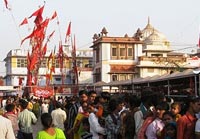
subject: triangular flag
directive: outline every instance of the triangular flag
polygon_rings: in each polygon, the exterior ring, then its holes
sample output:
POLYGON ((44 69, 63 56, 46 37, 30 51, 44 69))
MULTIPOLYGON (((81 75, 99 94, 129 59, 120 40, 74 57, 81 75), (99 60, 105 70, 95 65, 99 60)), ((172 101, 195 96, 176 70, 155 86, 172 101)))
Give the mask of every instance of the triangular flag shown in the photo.
POLYGON ((28 18, 31 18, 33 16, 37 16, 42 15, 44 7, 43 5, 42 7, 41 7, 36 11, 28 18))
POLYGON ((66 31, 66 36, 70 36, 71 32, 71 21, 68 26, 67 33, 66 31))
POLYGON ((21 23, 19 26, 21 26, 25 24, 28 24, 28 21, 26 17, 21 23))
POLYGON ((57 12, 55 11, 51 18, 52 21, 56 16, 57 18, 57 12))
POLYGON ((68 42, 71 34, 71 21, 68 26, 66 34, 65 43, 67 43, 67 40, 68 42))

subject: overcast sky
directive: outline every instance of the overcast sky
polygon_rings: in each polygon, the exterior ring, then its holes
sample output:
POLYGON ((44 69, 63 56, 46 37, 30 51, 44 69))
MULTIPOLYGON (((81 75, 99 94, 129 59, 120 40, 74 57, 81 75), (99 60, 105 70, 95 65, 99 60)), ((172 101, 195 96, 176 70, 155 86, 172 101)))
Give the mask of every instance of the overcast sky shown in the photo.
MULTIPOLYGON (((127 33, 130 37, 134 34, 138 28, 142 29, 146 26, 148 17, 150 17, 151 24, 158 30, 164 34, 171 43, 173 49, 183 49, 189 47, 193 47, 192 49, 196 49, 195 45, 198 44, 200 19, 200 0, 128 0, 46 0, 43 15, 43 17, 51 17, 54 11, 58 12, 59 26, 56 24, 56 20, 51 22, 46 33, 49 34, 55 29, 55 33, 48 47, 50 49, 58 45, 59 35, 64 40, 67 27, 70 21, 72 22, 72 34, 76 34, 76 39, 77 47, 82 48, 88 48, 92 42, 93 33, 100 33, 103 27, 106 27, 109 36, 123 36, 127 33)), ((44 0, 8 0, 8 5, 12 10, 10 11, 5 8, 4 0, 0 0, 1 9, 0 14, 0 51, 1 49, 0 61, 3 61, 7 53, 12 49, 31 49, 28 45, 29 40, 25 42, 21 48, 20 45, 21 40, 32 32, 28 28, 33 28, 33 22, 34 18, 29 19, 29 25, 26 25, 19 27, 19 25, 25 17, 28 17, 40 7, 44 4, 44 0)), ((5 72, 0 70, 0 75, 5 72)), ((185 49, 190 53, 191 49, 185 49)))

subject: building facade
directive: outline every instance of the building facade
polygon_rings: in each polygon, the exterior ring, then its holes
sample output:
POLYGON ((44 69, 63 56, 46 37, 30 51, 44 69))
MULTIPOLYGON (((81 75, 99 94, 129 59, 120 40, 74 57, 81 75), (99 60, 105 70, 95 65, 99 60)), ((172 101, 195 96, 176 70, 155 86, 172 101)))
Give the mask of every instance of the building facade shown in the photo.
POLYGON ((103 82, 107 83, 115 81, 130 80, 134 80, 137 78, 142 78, 156 76, 160 75, 169 74, 176 71, 181 71, 190 68, 195 68, 195 66, 192 66, 188 59, 191 59, 189 55, 181 53, 174 53, 170 46, 170 43, 165 36, 165 35, 160 32, 156 29, 150 24, 149 18, 147 24, 143 30, 138 29, 135 34, 130 37, 126 34, 122 37, 116 37, 108 36, 108 33, 105 27, 102 30, 100 34, 94 34, 93 39, 93 45, 90 47, 93 48, 93 67, 94 65, 93 73, 93 77, 94 83, 98 84, 99 82, 103 82))
MULTIPOLYGON (((19 85, 25 86, 26 85, 27 75, 27 56, 28 52, 27 50, 19 49, 14 49, 9 52, 4 60, 5 62, 6 69, 5 84, 8 85, 18 86, 19 85)), ((81 84, 90 84, 93 82, 92 77, 92 51, 88 49, 84 50, 83 49, 81 50, 77 50, 76 55, 77 55, 76 60, 78 72, 78 77, 80 85, 81 84)), ((68 84, 72 84, 73 82, 72 65, 73 67, 71 53, 68 53, 66 59, 68 59, 69 60, 64 60, 63 65, 63 69, 61 70, 59 65, 59 61, 56 57, 55 60, 55 73, 53 73, 53 78, 51 82, 52 85, 61 85, 63 81, 64 85, 68 84)), ((39 71, 38 80, 38 86, 45 86, 46 84, 47 63, 49 54, 50 55, 51 51, 47 51, 45 58, 43 59, 42 60, 39 71)))

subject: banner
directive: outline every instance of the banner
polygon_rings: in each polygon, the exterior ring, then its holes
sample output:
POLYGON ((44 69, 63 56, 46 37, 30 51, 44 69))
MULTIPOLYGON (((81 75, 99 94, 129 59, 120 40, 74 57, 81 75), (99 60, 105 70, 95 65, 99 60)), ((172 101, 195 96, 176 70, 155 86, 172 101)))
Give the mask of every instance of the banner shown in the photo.
POLYGON ((34 94, 34 96, 39 97, 43 96, 41 97, 46 98, 54 95, 53 88, 47 87, 34 87, 33 86, 32 91, 34 94))

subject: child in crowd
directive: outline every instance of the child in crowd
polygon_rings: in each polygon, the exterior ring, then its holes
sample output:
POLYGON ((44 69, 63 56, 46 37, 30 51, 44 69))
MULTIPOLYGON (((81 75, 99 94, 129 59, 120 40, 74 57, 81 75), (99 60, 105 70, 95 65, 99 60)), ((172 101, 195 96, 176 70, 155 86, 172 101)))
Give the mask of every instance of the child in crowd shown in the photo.
POLYGON ((164 126, 166 127, 164 128, 166 132, 165 135, 164 139, 176 139, 177 130, 176 127, 176 123, 174 122, 170 122, 164 126))
POLYGON ((179 121, 178 120, 181 116, 180 111, 181 113, 181 104, 177 102, 175 102, 171 104, 171 111, 175 118, 175 121, 179 121))

